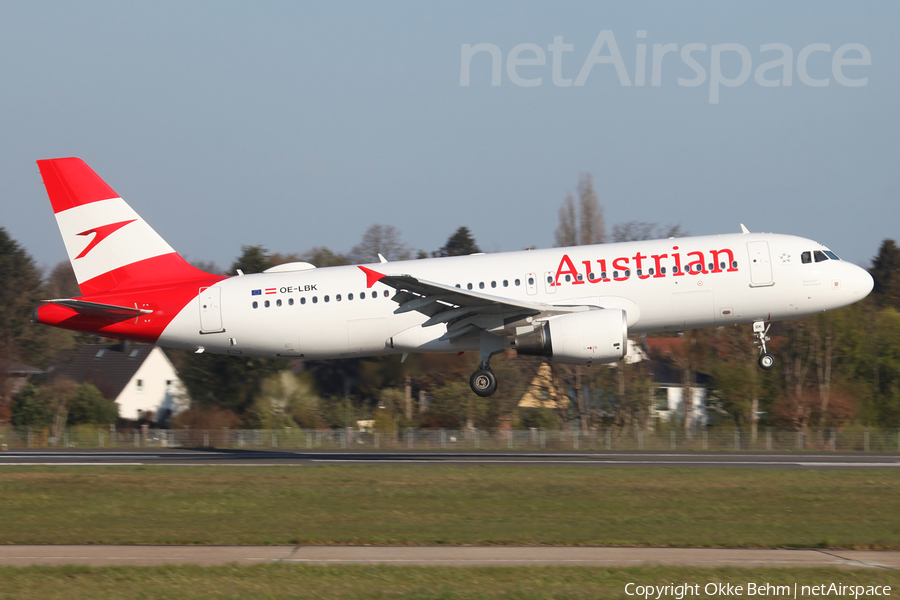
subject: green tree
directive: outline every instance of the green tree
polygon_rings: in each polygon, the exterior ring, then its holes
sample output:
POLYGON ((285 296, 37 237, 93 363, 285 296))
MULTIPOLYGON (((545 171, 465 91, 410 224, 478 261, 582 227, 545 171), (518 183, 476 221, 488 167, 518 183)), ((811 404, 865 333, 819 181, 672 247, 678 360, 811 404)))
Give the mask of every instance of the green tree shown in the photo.
POLYGON ((450 237, 444 247, 435 252, 434 255, 440 257, 469 255, 481 252, 470 232, 467 227, 463 226, 457 229, 450 237))
POLYGON ((873 295, 881 306, 892 306, 900 310, 900 250, 893 239, 885 239, 880 246, 878 254, 873 260, 873 264, 870 272, 874 281, 873 295))
POLYGON ((74 397, 69 401, 67 421, 67 425, 94 424, 114 424, 119 417, 119 407, 116 402, 106 399, 96 387, 90 383, 83 383, 77 387, 74 397))
POLYGON ((13 399, 11 404, 12 424, 18 427, 45 427, 49 426, 53 416, 48 405, 40 396, 38 387, 30 383, 25 385, 13 399))
POLYGON ((4 228, 0 227, 0 309, 0 357, 19 361, 41 367, 48 358, 47 327, 31 323, 33 309, 40 305, 44 294, 41 275, 33 260, 8 234, 4 228))
POLYGON ((307 251, 302 256, 302 260, 310 263, 320 268, 335 266, 341 266, 349 264, 347 257, 341 254, 334 252, 328 248, 323 246, 314 247, 307 251))
POLYGON ((229 273, 235 275, 240 271, 245 274, 260 273, 275 265, 267 250, 262 246, 245 245, 241 247, 242 252, 232 265, 229 273))

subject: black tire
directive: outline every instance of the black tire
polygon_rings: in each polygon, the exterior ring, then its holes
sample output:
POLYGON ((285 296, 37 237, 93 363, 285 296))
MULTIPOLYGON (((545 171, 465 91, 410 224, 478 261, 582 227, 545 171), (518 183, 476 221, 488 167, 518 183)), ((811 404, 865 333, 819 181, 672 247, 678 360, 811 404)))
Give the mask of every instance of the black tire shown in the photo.
POLYGON ((490 396, 497 390, 497 381, 496 377, 490 369, 479 369, 474 372, 470 378, 470 387, 475 394, 484 397, 490 396))
POLYGON ((775 357, 768 353, 760 355, 758 363, 761 368, 765 370, 770 370, 775 367, 776 362, 775 357))

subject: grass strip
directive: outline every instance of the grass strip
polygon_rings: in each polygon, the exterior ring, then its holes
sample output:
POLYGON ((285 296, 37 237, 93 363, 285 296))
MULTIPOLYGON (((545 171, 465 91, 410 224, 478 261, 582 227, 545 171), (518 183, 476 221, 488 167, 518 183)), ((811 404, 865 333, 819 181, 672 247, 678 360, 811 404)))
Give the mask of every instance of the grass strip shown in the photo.
POLYGON ((900 548, 900 521, 897 517, 900 477, 898 471, 805 471, 698 469, 595 469, 568 467, 379 466, 351 466, 230 468, 226 467, 38 467, 5 467, 0 472, 0 543, 325 544, 384 544, 637 545, 663 546, 900 548))
MULTIPOLYGON (((247 566, 73 567, 0 567, 0 599, 114 599, 203 598, 226 599, 336 598, 447 599, 466 598, 567 599, 636 598, 625 593, 626 584, 666 586, 684 584, 699 585, 698 593, 683 598, 721 598, 719 584, 744 587, 727 597, 748 597, 748 583, 790 587, 791 594, 779 594, 768 588, 767 597, 793 597, 793 584, 802 585, 891 586, 891 596, 900 588, 900 572, 877 570, 801 569, 769 568, 765 569, 670 567, 595 568, 589 567, 464 567, 318 566, 281 564, 247 566)), ((673 592, 665 598, 677 598, 673 592)))

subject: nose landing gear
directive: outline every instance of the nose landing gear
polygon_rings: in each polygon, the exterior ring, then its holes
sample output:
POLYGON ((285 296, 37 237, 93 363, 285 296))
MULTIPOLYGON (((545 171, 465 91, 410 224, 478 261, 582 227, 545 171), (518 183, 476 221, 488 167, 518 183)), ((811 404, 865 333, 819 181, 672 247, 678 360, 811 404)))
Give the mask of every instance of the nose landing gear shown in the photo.
POLYGON ((760 356, 758 360, 759 366, 765 370, 770 370, 775 366, 776 362, 775 357, 767 351, 766 344, 771 338, 767 335, 770 325, 766 325, 764 321, 758 321, 753 323, 754 341, 760 350, 760 356))

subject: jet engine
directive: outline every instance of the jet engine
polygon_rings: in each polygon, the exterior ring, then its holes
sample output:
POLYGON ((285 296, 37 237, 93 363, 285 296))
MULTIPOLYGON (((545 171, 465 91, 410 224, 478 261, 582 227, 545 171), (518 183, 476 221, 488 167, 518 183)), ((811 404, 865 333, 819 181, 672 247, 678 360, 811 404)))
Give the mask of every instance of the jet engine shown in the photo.
POLYGON ((544 322, 534 331, 517 336, 513 343, 518 354, 544 356, 561 363, 586 365, 613 362, 622 358, 627 350, 627 323, 625 310, 617 309, 599 309, 553 317, 544 322))

